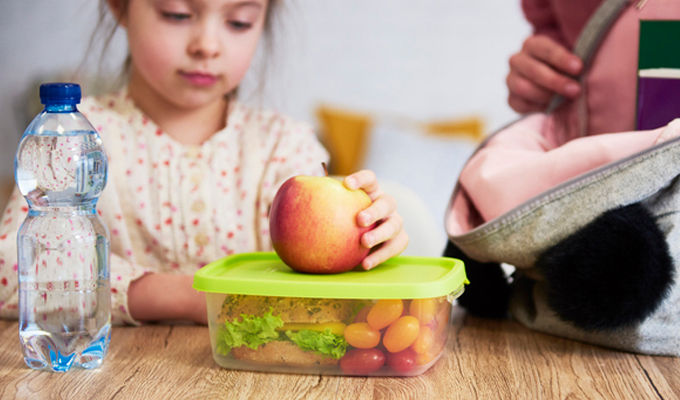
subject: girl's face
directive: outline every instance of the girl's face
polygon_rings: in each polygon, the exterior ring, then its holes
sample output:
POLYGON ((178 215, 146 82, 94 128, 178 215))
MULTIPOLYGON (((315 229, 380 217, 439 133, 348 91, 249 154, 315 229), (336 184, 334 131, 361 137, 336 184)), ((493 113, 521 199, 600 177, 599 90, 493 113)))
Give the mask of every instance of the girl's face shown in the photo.
POLYGON ((267 0, 130 0, 125 15, 120 16, 120 22, 127 30, 131 62, 130 81, 135 87, 135 101, 139 103, 162 100, 180 109, 189 110, 224 101, 224 96, 236 88, 243 78, 255 53, 265 20, 267 0))

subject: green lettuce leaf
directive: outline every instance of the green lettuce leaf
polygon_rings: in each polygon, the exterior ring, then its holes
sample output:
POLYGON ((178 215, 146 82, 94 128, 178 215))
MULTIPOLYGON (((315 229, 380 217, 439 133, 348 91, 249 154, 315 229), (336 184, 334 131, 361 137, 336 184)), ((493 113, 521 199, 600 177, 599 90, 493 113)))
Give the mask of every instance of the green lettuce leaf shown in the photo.
POLYGON ((330 328, 326 328, 323 332, 307 330, 301 330, 296 332, 286 331, 286 336, 301 348, 307 351, 312 351, 318 354, 330 356, 336 359, 340 359, 345 353, 348 345, 344 337, 336 334, 332 333, 330 328))
POLYGON ((218 354, 226 355, 234 348, 245 346, 254 350, 260 346, 279 338, 279 334, 276 330, 277 327, 282 327, 284 323, 280 317, 272 315, 272 308, 261 317, 241 315, 242 321, 225 322, 224 326, 219 330, 217 335, 216 350, 218 354))

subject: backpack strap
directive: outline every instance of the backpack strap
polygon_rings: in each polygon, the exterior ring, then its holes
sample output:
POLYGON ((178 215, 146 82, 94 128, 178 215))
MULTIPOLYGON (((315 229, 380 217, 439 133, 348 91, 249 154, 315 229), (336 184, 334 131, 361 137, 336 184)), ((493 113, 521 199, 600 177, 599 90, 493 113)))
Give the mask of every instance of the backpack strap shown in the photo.
MULTIPOLYGON (((630 0, 604 0, 599 7, 591 16, 582 30, 572 52, 583 60, 584 66, 589 65, 597 47, 615 20, 616 20, 630 0)), ((556 94, 552 99, 544 113, 548 114, 555 110, 564 100, 563 96, 556 94)))

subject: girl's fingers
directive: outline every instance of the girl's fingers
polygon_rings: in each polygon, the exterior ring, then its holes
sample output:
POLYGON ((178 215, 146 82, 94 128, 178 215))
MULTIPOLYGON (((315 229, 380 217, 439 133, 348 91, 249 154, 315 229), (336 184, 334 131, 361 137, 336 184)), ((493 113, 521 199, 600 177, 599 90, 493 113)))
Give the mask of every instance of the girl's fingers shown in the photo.
POLYGON ((379 197, 382 193, 375 174, 372 170, 362 170, 345 177, 343 182, 346 187, 351 190, 362 189, 368 194, 372 201, 379 197))
POLYGON ((534 57, 544 62, 554 69, 569 75, 574 76, 580 74, 583 67, 583 63, 581 59, 559 43, 549 37, 541 35, 536 35, 528 38, 524 43, 523 50, 530 54, 534 57))
MULTIPOLYGON (((571 53, 560 44, 546 37, 541 36, 529 38, 520 52, 512 56, 509 61, 510 75, 519 75, 535 86, 542 88, 552 93, 557 93, 570 98, 578 96, 581 91, 579 82, 573 78, 572 71, 580 71, 582 66, 579 58, 571 53), (574 63, 578 64, 578 68, 574 68, 574 63)), ((527 96, 527 100, 531 102, 538 102, 536 98, 527 96)))
POLYGON ((388 241, 392 238, 398 236, 399 232, 403 230, 403 219, 399 214, 395 213, 388 218, 384 220, 377 226, 373 229, 363 234, 361 238, 361 244, 367 248, 371 248, 381 243, 388 241))
POLYGON ((550 100, 554 92, 553 92, 535 84, 518 73, 512 72, 507 77, 506 82, 510 95, 522 99, 528 103, 541 104, 547 104, 550 100))
POLYGON ((542 104, 532 103, 527 101, 523 98, 510 94, 508 98, 508 103, 511 108, 515 111, 521 114, 531 113, 529 112, 543 111, 547 108, 547 104, 542 104))
POLYGON ((368 226, 389 216, 395 212, 397 207, 395 199, 391 196, 383 194, 372 202, 370 206, 357 214, 357 223, 361 226, 368 226))
POLYGON ((402 230, 396 237, 384 243, 378 248, 367 256, 362 262, 362 266, 365 270, 369 270, 376 266, 401 253, 407 248, 409 240, 408 236, 405 231, 402 230))
POLYGON ((346 187, 351 190, 362 189, 367 193, 372 201, 371 205, 357 214, 357 223, 361 226, 367 226, 380 221, 376 227, 363 235, 361 240, 362 245, 372 250, 362 263, 363 268, 369 269, 403 252, 408 244, 408 236, 403 229, 403 219, 396 211, 397 207, 395 198, 383 193, 378 183, 374 172, 369 170, 362 170, 346 177, 343 182, 346 187))
POLYGON ((555 70, 549 65, 541 61, 526 54, 522 54, 511 60, 511 69, 515 71, 526 79, 530 81, 535 85, 556 93, 571 97, 576 95, 580 92, 580 87, 577 81, 559 71, 555 70))

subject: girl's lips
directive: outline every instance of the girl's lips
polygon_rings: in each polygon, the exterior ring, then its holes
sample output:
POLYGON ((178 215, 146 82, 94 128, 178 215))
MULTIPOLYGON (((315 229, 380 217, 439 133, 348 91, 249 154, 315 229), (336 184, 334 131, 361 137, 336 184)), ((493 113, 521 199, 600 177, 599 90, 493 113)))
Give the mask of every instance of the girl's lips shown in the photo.
POLYGON ((217 76, 209 74, 197 72, 180 72, 181 76, 194 85, 204 87, 210 86, 217 82, 218 78, 217 76))

